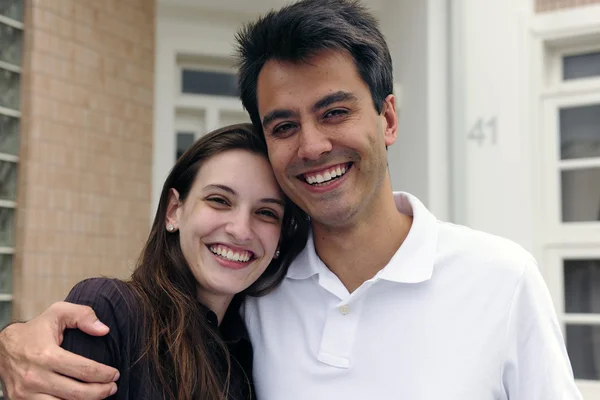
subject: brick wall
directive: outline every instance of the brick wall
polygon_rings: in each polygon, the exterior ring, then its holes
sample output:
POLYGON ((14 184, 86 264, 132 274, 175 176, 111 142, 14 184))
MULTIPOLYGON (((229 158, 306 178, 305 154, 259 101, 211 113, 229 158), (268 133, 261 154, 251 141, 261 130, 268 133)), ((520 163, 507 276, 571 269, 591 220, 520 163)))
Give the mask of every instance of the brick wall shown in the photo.
POLYGON ((536 8, 536 12, 547 12, 564 9, 580 7, 592 4, 600 4, 600 0, 536 0, 535 6, 536 8))
POLYGON ((16 247, 14 271, 14 318, 29 318, 46 308, 49 303, 63 298, 77 281, 89 276, 103 275, 125 277, 129 274, 149 230, 152 154, 152 127, 155 0, 31 0, 26 3, 24 57, 22 91, 22 121, 17 202, 16 247))

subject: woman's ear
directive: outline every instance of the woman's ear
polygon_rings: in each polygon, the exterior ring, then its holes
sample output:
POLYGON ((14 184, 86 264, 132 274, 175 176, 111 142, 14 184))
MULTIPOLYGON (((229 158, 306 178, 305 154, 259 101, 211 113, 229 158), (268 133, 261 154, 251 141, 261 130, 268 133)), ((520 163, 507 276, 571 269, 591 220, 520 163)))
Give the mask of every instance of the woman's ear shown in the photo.
POLYGON ((166 215, 166 229, 170 232, 174 232, 178 230, 179 212, 178 212, 182 204, 179 199, 179 194, 176 190, 171 188, 169 191, 168 203, 166 215))

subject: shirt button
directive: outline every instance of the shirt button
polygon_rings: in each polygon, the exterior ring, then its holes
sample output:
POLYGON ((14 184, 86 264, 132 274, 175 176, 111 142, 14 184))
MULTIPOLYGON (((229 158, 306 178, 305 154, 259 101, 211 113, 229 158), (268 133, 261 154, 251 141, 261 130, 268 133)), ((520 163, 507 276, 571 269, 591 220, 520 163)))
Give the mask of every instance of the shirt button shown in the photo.
POLYGON ((339 311, 342 315, 346 315, 348 314, 350 310, 349 305, 343 305, 339 307, 339 311))

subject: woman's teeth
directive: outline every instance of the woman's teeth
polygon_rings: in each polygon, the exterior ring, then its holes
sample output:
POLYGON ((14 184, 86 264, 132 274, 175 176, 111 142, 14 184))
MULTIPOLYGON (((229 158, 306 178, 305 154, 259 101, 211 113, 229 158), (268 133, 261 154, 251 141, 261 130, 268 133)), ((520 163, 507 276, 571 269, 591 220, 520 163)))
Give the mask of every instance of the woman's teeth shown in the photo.
POLYGON ((209 247, 210 251, 219 256, 223 258, 231 261, 244 262, 248 262, 252 257, 252 253, 248 251, 235 251, 222 245, 214 245, 209 247))

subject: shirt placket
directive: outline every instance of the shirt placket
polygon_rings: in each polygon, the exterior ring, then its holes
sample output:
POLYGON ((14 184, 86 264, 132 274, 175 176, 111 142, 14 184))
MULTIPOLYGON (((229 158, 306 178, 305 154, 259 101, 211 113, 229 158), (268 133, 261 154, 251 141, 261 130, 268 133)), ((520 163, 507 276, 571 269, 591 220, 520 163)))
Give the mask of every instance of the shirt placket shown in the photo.
POLYGON ((361 313, 366 297, 366 292, 376 281, 367 281, 352 293, 345 296, 339 296, 341 291, 339 287, 334 290, 328 290, 335 287, 338 283, 343 286, 341 282, 336 278, 337 282, 321 282, 323 287, 330 292, 331 295, 335 295, 340 301, 334 303, 328 310, 317 359, 321 362, 334 367, 347 369, 351 366, 352 356, 352 351, 356 336, 361 313))

